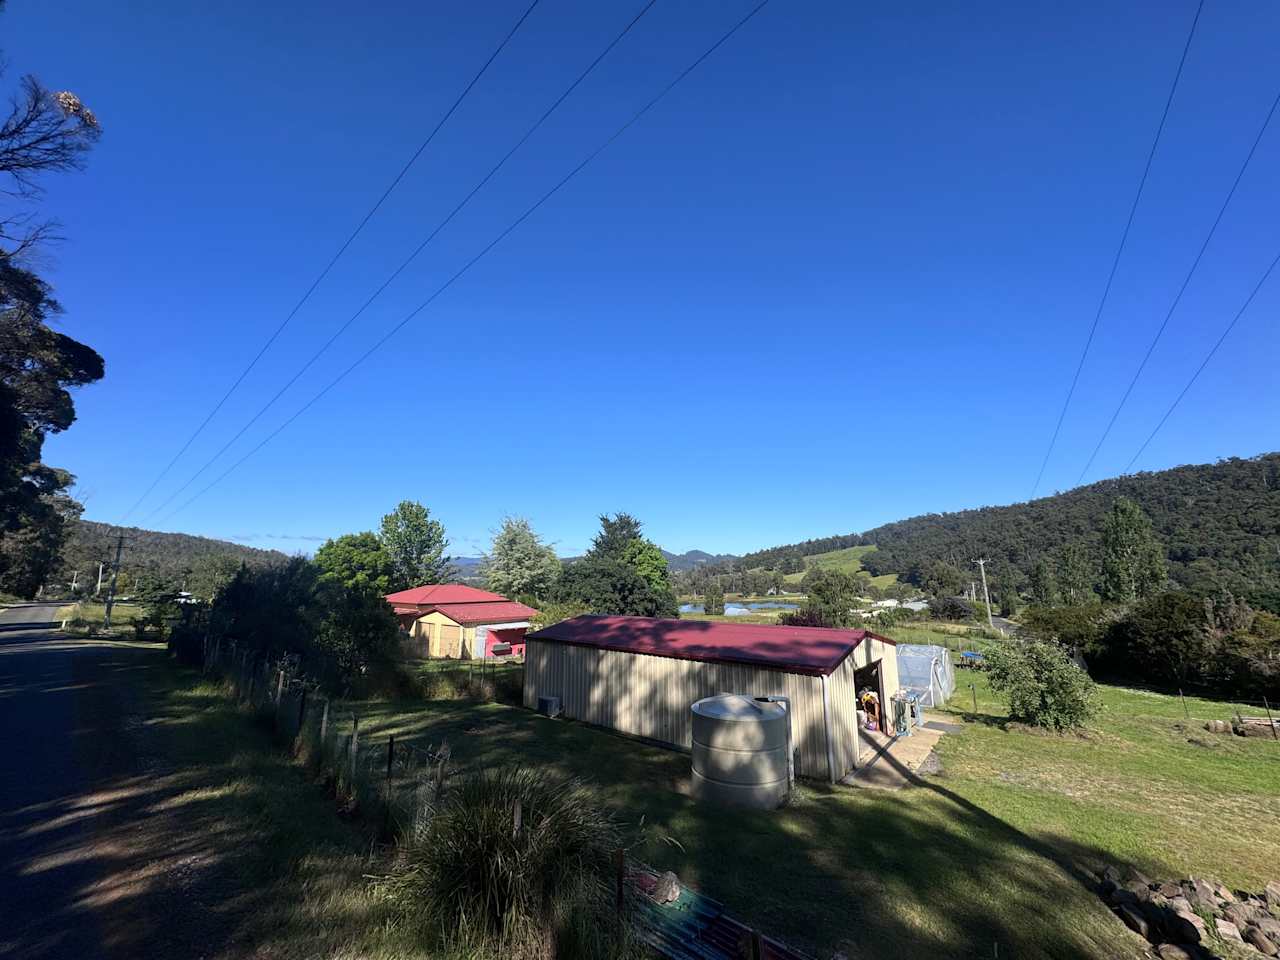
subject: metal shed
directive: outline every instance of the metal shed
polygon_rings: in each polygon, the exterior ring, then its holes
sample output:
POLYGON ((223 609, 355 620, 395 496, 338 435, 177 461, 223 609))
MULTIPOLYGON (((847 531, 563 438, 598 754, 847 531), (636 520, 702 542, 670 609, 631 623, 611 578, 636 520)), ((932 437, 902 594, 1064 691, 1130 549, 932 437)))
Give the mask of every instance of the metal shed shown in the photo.
POLYGON ((635 617, 582 615, 527 635, 523 703, 536 709, 540 697, 558 696, 564 716, 685 750, 691 749, 690 707, 698 699, 723 693, 785 696, 791 699, 796 774, 835 782, 857 766, 861 747, 857 723, 857 697, 866 687, 874 688, 882 704, 899 691, 898 668, 893 641, 863 629, 837 629, 635 617))

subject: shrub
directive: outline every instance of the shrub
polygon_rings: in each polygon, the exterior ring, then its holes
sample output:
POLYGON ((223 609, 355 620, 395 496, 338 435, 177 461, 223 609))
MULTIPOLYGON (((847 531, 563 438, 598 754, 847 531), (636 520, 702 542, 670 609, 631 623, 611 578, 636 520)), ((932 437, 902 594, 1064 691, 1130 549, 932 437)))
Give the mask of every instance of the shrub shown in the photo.
POLYGON ((929 609, 931 618, 939 620, 965 621, 973 619, 974 613, 973 609, 967 601, 953 597, 941 597, 931 603, 929 609))
POLYGON ((557 779, 541 772, 518 767, 478 772, 452 789, 426 825, 405 847, 400 871, 388 883, 389 893, 442 940, 495 947, 506 957, 524 953, 530 938, 543 941, 550 931, 564 928, 567 916, 599 910, 598 923, 607 927, 605 883, 613 851, 621 845, 620 829, 580 782, 557 779))
POLYGON ((1065 730, 1083 726, 1096 715, 1098 708, 1096 686, 1087 673, 1071 660, 1064 649, 1056 644, 1033 640, 998 645, 986 655, 991 688, 1007 697, 1011 719, 1054 730, 1065 730))

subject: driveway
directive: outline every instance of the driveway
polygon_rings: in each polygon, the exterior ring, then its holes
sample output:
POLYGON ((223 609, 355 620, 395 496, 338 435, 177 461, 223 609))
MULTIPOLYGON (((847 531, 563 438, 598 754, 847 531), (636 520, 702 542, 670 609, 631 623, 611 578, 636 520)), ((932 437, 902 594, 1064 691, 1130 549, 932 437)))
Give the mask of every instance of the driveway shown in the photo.
POLYGON ((0 610, 0 632, 10 632, 36 629, 45 631, 61 624, 57 614, 66 604, 58 603, 32 603, 14 605, 0 610))

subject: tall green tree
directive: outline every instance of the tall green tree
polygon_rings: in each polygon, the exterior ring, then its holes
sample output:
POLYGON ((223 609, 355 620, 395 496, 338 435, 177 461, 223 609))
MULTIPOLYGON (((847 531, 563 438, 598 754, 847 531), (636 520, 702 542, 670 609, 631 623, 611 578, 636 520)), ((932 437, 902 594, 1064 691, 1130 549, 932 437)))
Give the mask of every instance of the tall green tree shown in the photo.
POLYGON ((1071 542, 1066 544, 1058 551, 1057 576, 1062 598, 1069 604, 1082 604, 1094 599, 1094 573, 1084 549, 1077 543, 1071 542))
POLYGON ((80 509, 64 492, 75 480, 70 474, 41 462, 45 436, 67 429, 76 418, 70 390, 103 377, 103 359, 89 347, 53 329, 50 322, 62 311, 49 286, 31 270, 31 260, 52 236, 52 224, 40 221, 29 207, 42 195, 41 175, 78 168, 101 132, 96 117, 73 93, 48 91, 32 77, 25 77, 0 126, 0 272, 0 589, 30 597, 54 568, 70 522, 80 509))
POLYGON ((1128 498, 1121 497, 1116 499, 1104 523, 1103 536, 1102 594, 1104 600, 1116 603, 1128 603, 1151 596, 1163 586, 1167 579, 1165 551, 1156 537, 1150 520, 1138 505, 1128 498))
POLYGON ((711 615, 723 615, 725 611, 725 600, 724 591, 718 580, 713 578, 707 585, 704 596, 704 613, 711 615))
POLYGON ((392 590, 400 590, 422 585, 445 582, 457 575, 451 557, 445 554, 448 544, 443 525, 431 517, 429 509, 415 501, 404 500, 381 521, 380 540, 391 561, 393 572, 392 590))
POLYGON ((368 531, 341 536, 327 541, 316 551, 315 560, 322 572, 322 581, 339 583, 348 589, 368 591, 380 595, 385 595, 397 589, 396 571, 390 555, 377 535, 368 531))
POLYGON ((483 572, 488 589, 510 597, 527 596, 540 599, 548 597, 561 572, 561 564, 552 547, 543 543, 526 518, 507 517, 493 539, 490 552, 484 563, 483 572))
POLYGON ((1040 558, 1032 569, 1030 580, 1030 586, 1032 598, 1035 603, 1044 606, 1052 605, 1058 602, 1059 592, 1056 578, 1052 567, 1045 558, 1040 558))
POLYGON ((602 614, 669 617, 678 616, 678 606, 665 559, 657 546, 643 538, 641 523, 627 513, 601 517, 601 529, 584 557, 565 568, 556 593, 556 599, 581 603, 592 612, 602 614))

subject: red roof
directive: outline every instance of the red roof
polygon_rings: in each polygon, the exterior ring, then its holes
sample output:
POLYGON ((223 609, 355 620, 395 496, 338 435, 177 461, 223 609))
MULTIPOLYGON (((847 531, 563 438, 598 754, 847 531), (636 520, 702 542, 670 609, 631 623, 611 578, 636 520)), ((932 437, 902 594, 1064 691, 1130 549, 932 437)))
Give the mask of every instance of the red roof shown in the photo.
POLYGON ((538 612, 534 609, 516 601, 503 600, 494 602, 462 603, 456 604, 436 604, 434 609, 460 624, 485 624, 526 621, 538 612))
POLYGON ((470 603, 508 600, 503 596, 460 584, 439 584, 422 586, 387 595, 385 599, 394 606, 427 605, 450 603, 470 603))
POLYGON ((549 640, 574 645, 699 661, 754 664, 788 672, 829 676, 855 647, 868 637, 887 643, 895 642, 864 629, 843 629, 638 617, 583 615, 557 623, 527 635, 528 640, 549 640))

